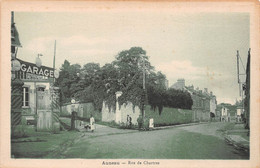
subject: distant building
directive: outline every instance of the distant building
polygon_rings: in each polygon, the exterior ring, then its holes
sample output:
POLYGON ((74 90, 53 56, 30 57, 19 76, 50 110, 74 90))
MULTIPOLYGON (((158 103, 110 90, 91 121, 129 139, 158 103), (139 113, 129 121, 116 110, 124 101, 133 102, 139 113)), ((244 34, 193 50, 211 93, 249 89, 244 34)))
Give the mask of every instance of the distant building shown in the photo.
POLYGON ((185 86, 185 79, 178 79, 177 82, 172 85, 171 88, 178 90, 184 90, 189 92, 193 101, 192 109, 194 113, 193 114, 193 120, 196 121, 209 121, 210 119, 210 112, 214 113, 216 116, 216 111, 217 103, 216 96, 211 92, 209 93, 207 88, 204 88, 204 91, 201 90, 197 87, 195 90, 193 85, 189 86, 185 86))
POLYGON ((220 113, 220 121, 224 120, 222 119, 224 118, 225 120, 229 120, 228 119, 232 122, 236 121, 237 119, 237 108, 240 107, 236 105, 232 105, 228 103, 221 103, 217 105, 217 111, 221 112, 220 113), (223 108, 227 109, 228 111, 228 113, 227 113, 229 117, 230 118, 223 117, 222 116, 222 110, 224 110, 223 108))
POLYGON ((183 90, 185 87, 185 79, 178 79, 177 82, 172 85, 171 88, 178 90, 183 90))
POLYGON ((226 122, 230 122, 230 113, 228 108, 224 106, 223 106, 221 110, 221 121, 226 122))
POLYGON ((242 120, 242 114, 244 114, 244 111, 242 106, 238 106, 237 109, 236 118, 236 122, 241 122, 242 120))
POLYGON ((169 87, 169 82, 166 78, 165 81, 165 86, 167 90, 169 87))

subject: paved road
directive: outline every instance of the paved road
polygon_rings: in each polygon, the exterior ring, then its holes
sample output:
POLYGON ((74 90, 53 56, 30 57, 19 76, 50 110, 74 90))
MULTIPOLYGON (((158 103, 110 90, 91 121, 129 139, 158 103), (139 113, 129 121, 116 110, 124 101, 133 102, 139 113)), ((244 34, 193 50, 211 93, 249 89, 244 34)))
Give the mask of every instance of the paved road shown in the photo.
POLYGON ((179 127, 167 129, 151 131, 141 131, 117 129, 99 125, 94 133, 86 132, 81 132, 80 138, 76 139, 73 144, 54 156, 50 156, 48 157, 73 158, 126 158, 173 159, 248 159, 248 154, 236 150, 233 146, 229 146, 225 141, 219 130, 227 123, 208 123, 198 125, 179 127))

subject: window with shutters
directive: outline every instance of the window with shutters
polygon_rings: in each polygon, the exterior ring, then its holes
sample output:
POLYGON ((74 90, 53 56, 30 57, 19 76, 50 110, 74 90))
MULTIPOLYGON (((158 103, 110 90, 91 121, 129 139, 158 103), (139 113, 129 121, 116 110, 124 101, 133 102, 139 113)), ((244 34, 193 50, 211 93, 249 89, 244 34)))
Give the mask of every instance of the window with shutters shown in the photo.
POLYGON ((23 107, 29 107, 29 87, 23 87, 23 107))

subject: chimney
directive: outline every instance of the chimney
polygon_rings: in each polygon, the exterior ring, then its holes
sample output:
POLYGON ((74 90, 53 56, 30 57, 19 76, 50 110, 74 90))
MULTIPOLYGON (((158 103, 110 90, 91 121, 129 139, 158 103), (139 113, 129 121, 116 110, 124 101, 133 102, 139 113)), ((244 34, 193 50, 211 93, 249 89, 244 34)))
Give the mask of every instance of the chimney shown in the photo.
POLYGON ((182 90, 185 86, 185 79, 178 79, 177 82, 179 85, 182 90))
POLYGON ((208 93, 208 88, 204 88, 204 92, 207 93, 208 93))
POLYGON ((213 92, 211 90, 210 95, 213 96, 213 92))
POLYGON ((192 91, 194 91, 194 86, 192 85, 187 87, 192 91))

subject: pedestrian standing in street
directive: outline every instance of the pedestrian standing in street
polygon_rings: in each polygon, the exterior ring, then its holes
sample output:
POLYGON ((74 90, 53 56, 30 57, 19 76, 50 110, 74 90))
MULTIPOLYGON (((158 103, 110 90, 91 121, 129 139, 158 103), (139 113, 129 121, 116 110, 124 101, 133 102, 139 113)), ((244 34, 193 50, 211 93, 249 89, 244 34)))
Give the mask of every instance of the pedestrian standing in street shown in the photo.
POLYGON ((127 115, 126 127, 128 128, 129 126, 129 122, 130 118, 129 120, 129 115, 127 115))
POLYGON ((133 118, 129 117, 129 128, 133 127, 132 126, 132 119, 133 118))
POLYGON ((143 126, 143 120, 142 115, 139 115, 138 119, 137 119, 139 130, 141 130, 143 126))
POLYGON ((73 111, 71 117, 71 130, 75 130, 76 124, 75 125, 77 117, 77 112, 73 111))
POLYGON ((153 118, 150 118, 149 123, 149 130, 152 130, 154 127, 154 122, 153 118))
POLYGON ((91 113, 90 124, 90 128, 92 132, 94 132, 95 126, 95 120, 93 116, 92 115, 91 113))

